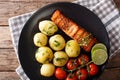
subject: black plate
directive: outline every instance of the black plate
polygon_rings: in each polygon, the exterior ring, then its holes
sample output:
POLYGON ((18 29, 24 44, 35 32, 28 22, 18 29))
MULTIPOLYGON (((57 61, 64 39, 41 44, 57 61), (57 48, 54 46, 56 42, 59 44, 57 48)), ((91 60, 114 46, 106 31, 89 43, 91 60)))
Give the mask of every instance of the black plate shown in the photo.
MULTIPOLYGON (((108 35, 104 26, 100 19, 92 12, 84 7, 77 4, 66 2, 60 2, 56 3, 50 4, 40 9, 32 15, 32 17, 28 20, 23 29, 20 37, 18 49, 19 56, 20 62, 24 70, 28 77, 32 80, 57 80, 53 77, 49 78, 46 78, 42 76, 39 74, 40 64, 36 61, 34 56, 36 51, 37 47, 36 48, 33 42, 33 37, 35 33, 39 32, 38 25, 39 21, 45 20, 48 19, 50 20, 50 18, 54 11, 57 9, 61 10, 63 13, 65 15, 71 19, 79 25, 80 25, 86 29, 88 31, 92 33, 94 37, 96 37, 99 41, 103 43, 107 46, 109 52, 109 48, 110 48, 108 35)), ((57 32, 59 33, 68 39, 69 37, 66 35, 60 30, 57 32)), ((100 71, 101 69, 101 72, 105 64, 101 67, 100 71)), ((94 79, 98 77, 97 75, 94 79)))

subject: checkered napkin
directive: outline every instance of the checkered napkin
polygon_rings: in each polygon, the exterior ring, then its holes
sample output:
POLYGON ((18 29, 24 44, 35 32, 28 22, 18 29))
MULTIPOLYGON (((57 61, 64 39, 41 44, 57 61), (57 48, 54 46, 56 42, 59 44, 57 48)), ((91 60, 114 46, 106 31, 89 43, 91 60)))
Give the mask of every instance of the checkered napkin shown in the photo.
MULTIPOLYGON (((115 55, 115 53, 120 47, 120 32, 119 34, 120 28, 120 13, 115 4, 112 0, 79 0, 72 2, 75 3, 82 5, 86 7, 95 13, 100 18, 103 23, 104 24, 109 36, 111 49, 110 50, 110 58, 113 55, 115 55)), ((21 31, 25 23, 31 16, 35 11, 33 12, 27 13, 25 14, 10 18, 9 21, 9 25, 11 33, 12 39, 13 42, 14 48, 16 52, 17 58, 18 56, 18 42, 21 31)), ((24 72, 21 66, 19 66, 16 70, 16 71, 21 78, 23 80, 30 80, 24 72)))

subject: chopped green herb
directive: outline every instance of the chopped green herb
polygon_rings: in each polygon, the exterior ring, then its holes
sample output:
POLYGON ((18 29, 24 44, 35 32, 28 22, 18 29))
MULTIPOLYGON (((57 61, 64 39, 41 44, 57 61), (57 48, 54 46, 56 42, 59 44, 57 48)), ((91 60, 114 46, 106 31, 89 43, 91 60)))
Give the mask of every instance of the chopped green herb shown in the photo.
POLYGON ((38 40, 37 43, 40 44, 41 44, 41 41, 38 40))
POLYGON ((49 35, 53 34, 49 32, 44 29, 43 28, 43 32, 44 32, 49 35))
POLYGON ((68 41, 67 46, 70 47, 70 42, 69 43, 68 41))
POLYGON ((54 43, 54 44, 57 48, 60 44, 61 43, 55 40, 54 43))
POLYGON ((56 61, 66 60, 66 58, 56 58, 56 61))
POLYGON ((53 25, 49 26, 48 30, 49 29, 53 28, 53 25))
POLYGON ((44 29, 43 28, 43 32, 47 33, 48 32, 44 29))

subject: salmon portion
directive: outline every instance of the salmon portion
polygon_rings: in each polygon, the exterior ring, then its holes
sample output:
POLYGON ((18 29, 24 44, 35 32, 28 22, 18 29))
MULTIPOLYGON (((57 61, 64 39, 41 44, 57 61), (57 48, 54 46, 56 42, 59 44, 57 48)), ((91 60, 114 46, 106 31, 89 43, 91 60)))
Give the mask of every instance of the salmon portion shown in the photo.
POLYGON ((73 38, 73 37, 79 29, 79 26, 73 22, 73 21, 66 17, 58 10, 56 10, 52 16, 51 19, 57 26, 69 36, 72 38, 73 38))
POLYGON ((82 44, 83 40, 86 40, 84 39, 89 38, 87 45, 83 45, 82 47, 85 51, 90 52, 91 49, 93 45, 97 42, 96 38, 95 38, 91 35, 89 36, 90 33, 85 30, 85 29, 78 25, 73 21, 67 17, 63 14, 62 13, 60 10, 56 10, 53 14, 51 18, 52 21, 64 32, 69 36, 80 44, 82 44))
POLYGON ((92 37, 91 37, 89 42, 87 46, 83 46, 83 49, 87 52, 89 52, 94 44, 98 42, 97 41, 96 38, 92 37))

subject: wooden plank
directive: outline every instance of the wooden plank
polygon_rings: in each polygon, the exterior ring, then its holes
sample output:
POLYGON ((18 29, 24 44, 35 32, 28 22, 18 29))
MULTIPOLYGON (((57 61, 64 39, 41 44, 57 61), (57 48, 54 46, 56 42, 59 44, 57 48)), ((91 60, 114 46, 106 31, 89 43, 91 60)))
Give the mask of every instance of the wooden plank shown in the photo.
MULTIPOLYGON (((116 69, 106 70, 104 72, 100 77, 98 80, 119 80, 120 79, 120 75, 117 73, 120 73, 120 68, 117 69, 116 67, 116 69)), ((19 76, 15 73, 17 72, 0 72, 0 80, 20 80, 19 76)))
POLYGON ((98 80, 120 80, 120 73, 119 75, 120 71, 120 68, 114 68, 112 69, 108 69, 104 70, 104 71, 101 75, 98 80))
POLYGON ((11 38, 10 31, 8 26, 2 27, 4 26, 0 26, 0 48, 13 48, 12 39, 11 38))
POLYGON ((106 68, 111 68, 120 67, 120 50, 119 50, 115 53, 114 54, 110 60, 108 62, 106 66, 106 68))
MULTIPOLYGON (((18 75, 14 71, 18 66, 19 65, 17 59, 17 58, 13 49, 13 47, 10 34, 9 27, 7 26, 0 26, 0 33, 1 31, 0 38, 0 80, 18 80, 20 79, 18 75)), ((13 16, 19 15, 24 13, 33 11, 49 3, 60 1, 74 1, 72 0, 0 0, 0 25, 8 25, 8 18, 12 17, 13 16)), ((111 67, 107 67, 110 69, 106 69, 102 75, 101 76, 99 80, 119 80, 120 78, 120 74, 119 76, 120 70, 120 63, 119 65, 120 58, 119 58, 120 56, 117 56, 117 59, 115 56, 112 61, 110 61, 108 66, 112 66, 111 67)), ((120 0, 115 0, 118 2, 116 2, 119 7, 120 5, 120 0)))
POLYGON ((0 8, 1 6, 0 11, 0 17, 3 19, 0 19, 0 25, 8 25, 8 18, 19 15, 25 13, 33 11, 37 9, 38 7, 38 3, 40 8, 40 6, 44 6, 43 5, 42 3, 34 2, 0 2, 0 8))
POLYGON ((0 80, 21 80, 19 77, 16 72, 0 72, 0 80))
MULTIPOLYGON (((16 55, 13 49, 0 49, 0 71, 16 71, 14 70, 18 67, 18 63, 16 55)), ((0 78, 0 80, 1 80, 1 79, 0 78)))
POLYGON ((119 10, 120 10, 120 0, 114 0, 114 1, 116 4, 119 10))
POLYGON ((0 0, 0 2, 23 2, 21 1, 26 2, 42 2, 40 3, 44 2, 42 3, 46 2, 50 2, 48 3, 55 2, 59 2, 63 1, 61 2, 70 1, 76 1, 74 0, 0 0))
MULTIPOLYGON (((39 8, 48 4, 48 3, 57 2, 57 0, 51 0, 53 1, 49 0, 45 0, 47 1, 42 0, 38 1, 30 1, 24 0, 26 1, 13 1, 9 2, 11 1, 7 2, 8 1, 4 2, 0 2, 0 25, 8 25, 8 19, 11 17, 26 13, 33 11, 39 8)), ((68 1, 74 1, 72 0, 65 0, 68 1)), ((61 1, 65 1, 63 0, 58 0, 61 1)))

